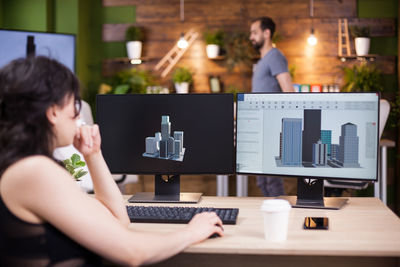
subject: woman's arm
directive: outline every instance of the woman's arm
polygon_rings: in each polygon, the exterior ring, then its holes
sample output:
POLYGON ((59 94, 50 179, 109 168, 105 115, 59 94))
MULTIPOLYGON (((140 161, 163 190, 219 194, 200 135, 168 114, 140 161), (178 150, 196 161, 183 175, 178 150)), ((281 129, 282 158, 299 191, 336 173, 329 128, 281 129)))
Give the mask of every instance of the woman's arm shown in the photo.
POLYGON ((78 243, 98 254, 116 263, 133 266, 160 261, 178 253, 191 244, 202 241, 215 232, 223 235, 221 228, 222 223, 215 213, 205 213, 197 215, 187 226, 178 231, 166 234, 153 234, 141 233, 130 230, 118 220, 102 202, 95 198, 89 196, 81 191, 67 171, 46 157, 40 156, 35 156, 20 161, 9 168, 4 174, 1 180, 1 194, 10 210, 18 217, 29 222, 48 222, 78 243))
POLYGON ((94 125, 92 126, 83 126, 79 128, 74 140, 74 146, 83 154, 92 178, 95 193, 95 197, 105 205, 115 217, 119 219, 124 224, 128 226, 129 222, 123 198, 118 187, 113 179, 100 150, 101 143, 101 139, 98 125, 94 125))

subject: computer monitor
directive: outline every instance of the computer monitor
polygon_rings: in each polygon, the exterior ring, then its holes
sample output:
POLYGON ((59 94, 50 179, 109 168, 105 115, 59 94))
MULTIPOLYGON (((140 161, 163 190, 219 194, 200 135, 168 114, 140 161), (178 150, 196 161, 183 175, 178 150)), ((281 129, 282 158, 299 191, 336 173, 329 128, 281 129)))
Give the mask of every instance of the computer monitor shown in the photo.
POLYGON ((117 174, 155 174, 155 193, 142 192, 134 195, 129 202, 168 202, 197 203, 202 193, 180 193, 180 175, 187 174, 234 174, 235 162, 234 143, 233 94, 130 94, 128 95, 97 95, 96 104, 97 121, 99 125, 102 138, 102 150, 104 157, 111 172, 117 174))
POLYGON ((293 177, 298 178, 297 199, 288 197, 294 207, 321 208, 339 209, 344 204, 346 200, 323 198, 323 179, 337 179, 350 180, 377 181, 378 159, 379 93, 245 93, 238 94, 237 115, 237 151, 236 158, 237 162, 236 173, 248 174, 293 177))
POLYGON ((24 58, 28 56, 37 56, 39 55, 48 57, 57 60, 69 68, 73 72, 75 72, 75 35, 70 34, 50 33, 26 31, 10 30, 0 29, 0 68, 4 66, 14 59, 20 58, 24 58))

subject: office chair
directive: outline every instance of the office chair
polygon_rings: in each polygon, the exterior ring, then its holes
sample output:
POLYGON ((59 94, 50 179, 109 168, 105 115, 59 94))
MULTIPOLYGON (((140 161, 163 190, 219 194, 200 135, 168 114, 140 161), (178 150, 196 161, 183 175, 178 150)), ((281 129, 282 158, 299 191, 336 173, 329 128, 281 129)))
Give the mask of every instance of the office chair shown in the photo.
MULTIPOLYGON (((324 187, 328 189, 327 191, 335 191, 337 188, 340 193, 345 189, 354 189, 359 190, 367 188, 369 184, 369 182, 365 182, 350 180, 341 180, 327 179, 329 180, 324 180, 324 187), (327 188, 335 188, 330 190, 327 188)), ((387 100, 383 99, 380 100, 379 129, 379 140, 380 140, 387 121, 389 115, 390 109, 390 104, 387 100)), ((381 167, 386 168, 386 165, 381 167)))
MULTIPOLYGON (((56 148, 53 155, 56 159, 61 161, 71 157, 71 155, 75 153, 79 155, 83 160, 83 156, 72 144, 64 147, 56 148)), ((81 100, 81 120, 85 123, 89 125, 93 125, 94 123, 90 105, 86 101, 81 100)), ((138 180, 136 175, 113 175, 113 177, 122 192, 125 184, 137 182, 138 180)), ((88 173, 81 178, 80 184, 79 184, 83 191, 90 193, 93 192, 93 185, 91 177, 86 165, 83 169, 88 172, 88 173)))

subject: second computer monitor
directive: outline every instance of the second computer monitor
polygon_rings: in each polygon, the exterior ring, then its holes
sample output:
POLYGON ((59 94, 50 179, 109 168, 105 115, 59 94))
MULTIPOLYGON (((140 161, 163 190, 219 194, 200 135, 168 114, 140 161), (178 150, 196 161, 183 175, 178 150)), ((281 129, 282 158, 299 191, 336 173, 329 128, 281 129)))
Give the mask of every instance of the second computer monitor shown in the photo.
POLYGON ((322 179, 327 178, 350 180, 377 181, 379 106, 379 93, 292 93, 266 93, 264 94, 238 94, 237 124, 237 173, 261 174, 279 176, 292 176, 302 178, 322 179))

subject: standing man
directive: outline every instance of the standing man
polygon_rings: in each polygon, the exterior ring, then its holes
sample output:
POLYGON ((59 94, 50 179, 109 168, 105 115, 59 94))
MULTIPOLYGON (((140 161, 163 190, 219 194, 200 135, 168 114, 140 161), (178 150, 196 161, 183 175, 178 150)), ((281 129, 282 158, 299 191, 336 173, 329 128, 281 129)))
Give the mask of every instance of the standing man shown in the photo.
MULTIPOLYGON (((283 54, 277 49, 272 46, 272 38, 275 31, 275 24, 271 18, 267 17, 260 17, 252 21, 250 32, 250 40, 253 46, 260 54, 260 59, 253 69, 252 84, 252 92, 293 92, 294 90, 290 75, 288 69, 288 65, 287 60, 283 54)), ((257 184, 265 196, 277 196, 285 194, 282 179, 277 177, 257 176, 257 184)))

